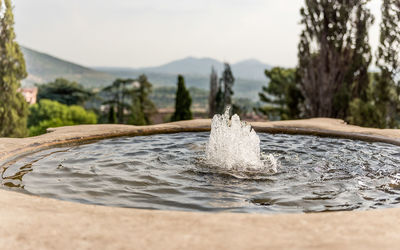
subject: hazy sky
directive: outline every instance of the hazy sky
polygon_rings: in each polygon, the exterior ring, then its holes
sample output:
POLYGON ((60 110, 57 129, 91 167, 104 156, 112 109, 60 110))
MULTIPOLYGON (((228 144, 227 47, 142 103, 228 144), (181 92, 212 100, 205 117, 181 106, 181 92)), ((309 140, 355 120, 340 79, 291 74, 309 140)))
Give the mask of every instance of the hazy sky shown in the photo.
MULTIPOLYGON (((298 38, 301 30, 299 10, 304 0, 112 0, 14 0, 17 40, 23 45, 68 60, 88 66, 115 66, 134 67, 153 66, 189 56, 210 57, 233 63, 244 59, 255 58, 272 65, 293 66, 297 64, 297 48, 298 38)), ((370 6, 377 19, 370 33, 372 46, 376 48, 378 41, 378 29, 380 0, 372 0, 370 6)))

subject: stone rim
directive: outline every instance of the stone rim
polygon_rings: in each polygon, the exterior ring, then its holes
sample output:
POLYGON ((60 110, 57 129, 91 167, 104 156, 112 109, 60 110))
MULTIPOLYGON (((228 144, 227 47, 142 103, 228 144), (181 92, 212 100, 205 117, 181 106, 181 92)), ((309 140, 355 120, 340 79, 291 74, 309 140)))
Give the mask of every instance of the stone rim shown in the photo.
MULTIPOLYGON (((0 232, 3 236, 0 241, 6 249, 18 248, 23 249, 39 248, 44 249, 70 249, 73 240, 73 247, 84 249, 92 248, 129 249, 133 247, 152 249, 168 249, 191 248, 196 249, 213 248, 226 249, 239 248, 244 249, 267 248, 361 248, 365 249, 390 248, 395 244, 400 243, 400 224, 400 208, 360 211, 299 214, 282 214, 274 215, 188 212, 174 211, 154 211, 128 208, 106 207, 68 202, 28 195, 0 189, 0 232), (62 230, 54 227, 61 226, 62 230)), ((122 136, 164 133, 208 131, 210 127, 210 120, 197 120, 142 127, 120 125, 85 125, 50 129, 50 133, 36 137, 21 139, 12 139, 0 138, 0 161, 6 162, 33 151, 64 144, 122 136)), ((400 130, 383 130, 350 126, 339 120, 319 118, 315 119, 277 122, 252 123, 255 130, 260 132, 302 134, 329 136, 374 141, 378 141, 400 145, 400 130)))

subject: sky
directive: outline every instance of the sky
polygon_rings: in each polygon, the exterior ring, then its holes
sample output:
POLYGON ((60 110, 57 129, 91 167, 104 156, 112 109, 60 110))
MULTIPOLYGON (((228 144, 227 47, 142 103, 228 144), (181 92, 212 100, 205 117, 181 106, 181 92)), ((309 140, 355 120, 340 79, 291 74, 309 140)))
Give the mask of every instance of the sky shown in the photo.
MULTIPOLYGON (((69 61, 88 66, 139 67, 155 66, 190 56, 199 57, 209 57, 232 63, 247 59, 253 58, 274 66, 294 67, 297 63, 297 46, 301 30, 299 9, 302 7, 304 0, 161 0, 28 0, 14 0, 15 28, 18 42, 22 45, 69 61)), ((376 19, 370 31, 371 47, 376 48, 378 44, 380 13, 380 0, 371 0, 369 5, 376 19)))

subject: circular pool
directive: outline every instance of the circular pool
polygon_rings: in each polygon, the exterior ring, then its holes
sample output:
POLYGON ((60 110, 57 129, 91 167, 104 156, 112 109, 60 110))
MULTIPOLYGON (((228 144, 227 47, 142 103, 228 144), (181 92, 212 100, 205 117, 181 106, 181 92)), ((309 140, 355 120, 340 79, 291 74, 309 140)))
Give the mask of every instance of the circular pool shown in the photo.
POLYGON ((397 146, 383 143, 374 143, 345 139, 326 138, 313 136, 259 133, 262 154, 272 154, 278 162, 277 173, 258 171, 241 171, 233 169, 220 168, 204 160, 204 153, 209 133, 181 133, 104 139, 93 143, 47 149, 27 156, 2 168, 2 187, 41 196, 85 203, 113 206, 171 210, 276 213, 311 212, 350 210, 361 210, 399 206, 400 200, 400 151, 397 146))

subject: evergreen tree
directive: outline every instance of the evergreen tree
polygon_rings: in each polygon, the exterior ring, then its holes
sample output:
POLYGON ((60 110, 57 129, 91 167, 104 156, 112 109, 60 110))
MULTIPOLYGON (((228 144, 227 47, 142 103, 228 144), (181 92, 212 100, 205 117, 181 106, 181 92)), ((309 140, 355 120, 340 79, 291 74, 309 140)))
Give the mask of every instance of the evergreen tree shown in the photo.
POLYGON ((380 75, 378 81, 378 88, 388 91, 391 89, 395 89, 395 96, 387 95, 385 99, 380 103, 380 107, 385 123, 385 127, 397 127, 399 118, 397 114, 400 110, 400 33, 400 1, 396 0, 383 0, 381 9, 382 19, 380 26, 380 42, 377 53, 377 65, 380 70, 380 75))
POLYGON ((313 117, 335 117, 346 118, 349 103, 352 98, 365 98, 365 91, 368 86, 368 77, 367 70, 371 60, 371 53, 368 41, 368 29, 373 22, 373 18, 366 5, 369 0, 331 1, 326 0, 305 0, 306 7, 300 10, 302 18, 301 22, 304 26, 300 39, 298 55, 299 59, 299 66, 298 70, 301 81, 301 85, 305 100, 307 115, 313 117))
POLYGON ((129 124, 135 125, 139 125, 139 126, 143 125, 147 125, 145 115, 141 109, 141 104, 139 98, 132 98, 131 114, 130 117, 129 124))
POLYGON ((102 103, 112 106, 116 106, 117 110, 117 119, 119 124, 124 124, 125 120, 124 110, 129 110, 130 108, 130 104, 128 104, 128 102, 127 97, 131 95, 132 91, 128 89, 128 86, 134 84, 132 83, 136 81, 135 80, 130 78, 126 79, 121 79, 117 78, 112 84, 112 85, 105 87, 102 91, 108 95, 110 99, 102 103))
POLYGON ((20 81, 27 76, 24 58, 19 46, 15 40, 14 26, 14 19, 12 9, 11 0, 5 0, 3 5, 0 0, 0 10, 3 10, 3 14, 0 21, 0 137, 22 137, 28 135, 27 127, 28 105, 22 95, 17 91, 20 87, 20 81))
POLYGON ((229 64, 225 62, 224 67, 224 71, 220 80, 222 86, 223 83, 224 88, 223 97, 224 109, 227 107, 232 105, 232 95, 234 94, 233 90, 233 86, 235 79, 232 72, 229 64))
POLYGON ((109 108, 108 119, 108 123, 111 124, 115 124, 117 122, 117 118, 114 105, 110 105, 109 108))
POLYGON ((57 78, 55 81, 44 84, 38 85, 38 91, 37 100, 44 99, 54 100, 60 103, 68 105, 79 105, 83 106, 85 102, 94 94, 89 91, 84 89, 84 87, 76 82, 70 81, 66 79, 62 78, 57 78))
POLYGON ((215 100, 216 104, 216 113, 218 114, 222 114, 224 111, 224 93, 223 93, 221 85, 219 85, 215 100))
POLYGON ((157 110, 154 104, 150 99, 149 96, 152 91, 152 84, 148 80, 146 75, 140 75, 138 81, 139 85, 138 88, 134 89, 132 93, 132 97, 131 114, 130 124, 139 125, 146 125, 151 124, 151 119, 150 119, 153 114, 157 112, 157 110))
POLYGON ((217 103, 216 101, 217 95, 219 88, 218 80, 218 76, 213 66, 212 69, 210 77, 210 83, 209 102, 209 110, 208 114, 209 118, 212 118, 217 112, 217 103))
POLYGON ((383 80, 381 73, 374 72, 376 73, 370 73, 370 83, 366 93, 368 99, 364 100, 356 98, 350 102, 348 122, 354 124, 362 126, 371 127, 385 128, 389 126, 393 127, 392 120, 388 119, 388 105, 391 101, 396 99, 395 87, 388 84, 388 82, 383 80))
POLYGON ((192 101, 189 91, 186 89, 185 85, 184 78, 182 75, 178 75, 178 86, 176 94, 175 105, 175 111, 170 121, 188 120, 192 119, 192 114, 190 108, 192 101))
POLYGON ((259 93, 260 99, 261 101, 266 103, 267 105, 258 109, 262 113, 269 116, 267 117, 271 120, 281 119, 283 120, 300 118, 301 112, 301 108, 304 98, 296 81, 296 74, 295 69, 286 69, 278 67, 275 67, 270 70, 265 70, 265 74, 269 80, 268 86, 263 88, 263 92, 259 93))

